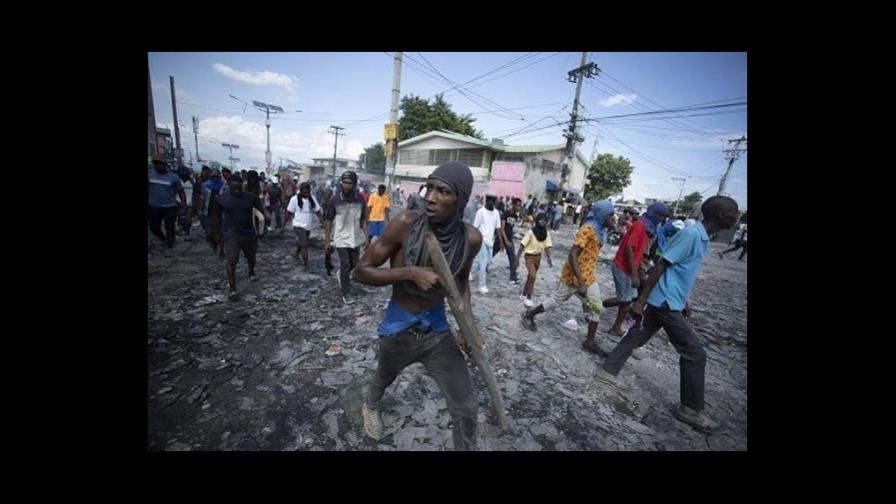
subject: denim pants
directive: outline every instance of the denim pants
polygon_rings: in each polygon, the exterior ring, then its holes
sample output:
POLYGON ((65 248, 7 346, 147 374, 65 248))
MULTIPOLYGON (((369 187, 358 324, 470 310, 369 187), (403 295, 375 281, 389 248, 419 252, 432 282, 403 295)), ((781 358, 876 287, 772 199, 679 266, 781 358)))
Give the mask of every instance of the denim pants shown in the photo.
POLYGON ((515 247, 512 241, 510 241, 509 246, 505 247, 507 254, 509 266, 510 276, 510 281, 518 281, 518 278, 515 266, 516 266, 516 252, 515 247))
POLYGON ((486 270, 491 260, 493 245, 490 245, 483 241, 476 259, 476 265, 474 269, 478 271, 478 287, 486 287, 486 276, 487 272, 486 270))
POLYGON ((377 370, 368 387, 367 403, 369 408, 377 410, 386 388, 391 385, 404 368, 416 362, 421 363, 436 382, 445 399, 454 425, 452 435, 455 450, 476 450, 478 402, 465 361, 450 331, 419 334, 409 331, 392 336, 380 337, 377 370))
POLYGON ((681 311, 670 310, 665 302, 661 308, 645 305, 643 323, 632 326, 606 359, 602 365, 603 369, 616 376, 635 348, 645 345, 654 334, 661 328, 665 329, 670 341, 679 353, 680 377, 680 398, 683 405, 698 411, 704 409, 704 390, 706 355, 699 339, 685 319, 681 311))

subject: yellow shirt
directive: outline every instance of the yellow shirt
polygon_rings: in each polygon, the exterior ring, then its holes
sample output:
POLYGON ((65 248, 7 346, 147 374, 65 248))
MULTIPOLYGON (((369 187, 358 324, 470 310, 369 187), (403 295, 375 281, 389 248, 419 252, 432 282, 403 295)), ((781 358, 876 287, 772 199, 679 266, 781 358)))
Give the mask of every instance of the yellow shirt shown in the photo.
POLYGON ((547 231, 547 236, 543 242, 539 242, 536 238, 532 230, 529 230, 520 242, 524 249, 524 254, 539 254, 543 253, 545 249, 552 246, 550 231, 547 231))
POLYGON ((368 206, 370 209, 369 221, 385 221, 385 209, 390 207, 389 197, 386 195, 381 196, 375 193, 369 196, 368 202, 368 206))
MULTIPOLYGON (((596 280, 595 271, 601 247, 600 239, 592 226, 587 224, 580 227, 576 234, 575 240, 573 244, 579 247, 580 251, 578 255, 578 265, 586 286, 590 285, 596 280)), ((561 275, 561 281, 565 284, 571 286, 577 286, 577 278, 568 259, 563 268, 561 275)))

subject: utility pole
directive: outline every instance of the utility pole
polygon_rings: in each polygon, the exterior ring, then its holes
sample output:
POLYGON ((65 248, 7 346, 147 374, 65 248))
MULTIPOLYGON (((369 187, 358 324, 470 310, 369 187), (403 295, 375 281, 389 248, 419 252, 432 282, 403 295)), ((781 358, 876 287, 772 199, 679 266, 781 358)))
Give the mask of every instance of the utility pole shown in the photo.
POLYGON ((150 160, 154 156, 158 153, 157 142, 157 136, 154 112, 154 105, 152 91, 152 85, 149 70, 148 59, 147 62, 147 77, 148 99, 147 115, 148 117, 148 156, 150 160))
POLYGON ((333 176, 337 175, 336 174, 337 158, 337 154, 338 138, 340 136, 344 136, 345 134, 338 131, 346 128, 331 125, 330 127, 334 130, 327 132, 335 135, 334 144, 333 167, 333 176))
POLYGON ((677 214, 677 210, 679 203, 681 200, 683 193, 684 185, 687 179, 688 178, 683 178, 673 177, 670 179, 675 180, 680 180, 681 182, 681 187, 679 195, 673 210, 673 216, 677 214))
POLYGON ((400 86, 401 68, 403 55, 402 52, 396 52, 394 60, 394 66, 392 88, 390 115, 389 123, 385 127, 384 137, 385 141, 384 152, 386 156, 386 166, 385 171, 389 178, 387 183, 390 187, 394 185, 395 169, 397 162, 397 126, 400 91, 400 86))
POLYGON ((175 88, 173 76, 169 76, 172 104, 173 118, 174 122, 175 142, 176 142, 175 155, 176 163, 178 167, 182 164, 183 158, 183 151, 181 147, 179 131, 179 126, 177 116, 176 105, 175 88))
POLYGON ((198 145, 198 119, 196 116, 192 116, 192 119, 194 136, 196 155, 196 162, 202 162, 199 154, 198 145))
POLYGON ((728 143, 735 143, 734 148, 725 150, 729 163, 725 173, 721 180, 717 194, 717 196, 722 194, 725 188, 725 186, 733 164, 739 157, 740 153, 746 151, 746 147, 740 148, 741 143, 747 141, 747 138, 744 134, 741 138, 728 140, 728 143))
POLYGON ((601 70, 594 62, 586 64, 587 52, 583 52, 580 67, 568 72, 568 81, 576 83, 576 88, 574 106, 571 115, 570 128, 565 130, 563 136, 567 138, 566 153, 565 162, 561 169, 561 176, 560 189, 565 191, 568 175, 571 170, 572 161, 575 156, 576 144, 584 141, 584 137, 577 132, 576 128, 576 124, 578 120, 578 109, 583 79, 596 76, 601 70))
POLYGON ((222 146, 230 149, 230 156, 229 158, 231 162, 231 169, 233 169, 234 168, 233 161, 237 161, 240 159, 236 158, 233 158, 232 153, 233 149, 239 149, 239 146, 234 144, 222 143, 222 146))

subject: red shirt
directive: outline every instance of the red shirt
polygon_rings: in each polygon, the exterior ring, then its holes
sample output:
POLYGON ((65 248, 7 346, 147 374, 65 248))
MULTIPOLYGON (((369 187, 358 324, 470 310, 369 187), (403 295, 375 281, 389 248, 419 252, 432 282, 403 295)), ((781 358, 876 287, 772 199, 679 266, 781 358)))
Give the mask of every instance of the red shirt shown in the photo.
POLYGON ((613 262, 623 271, 631 277, 632 272, 629 267, 625 254, 625 248, 630 245, 634 252, 633 257, 636 265, 640 264, 643 255, 648 245, 648 240, 645 225, 641 218, 638 218, 631 226, 623 238, 620 244, 613 262))

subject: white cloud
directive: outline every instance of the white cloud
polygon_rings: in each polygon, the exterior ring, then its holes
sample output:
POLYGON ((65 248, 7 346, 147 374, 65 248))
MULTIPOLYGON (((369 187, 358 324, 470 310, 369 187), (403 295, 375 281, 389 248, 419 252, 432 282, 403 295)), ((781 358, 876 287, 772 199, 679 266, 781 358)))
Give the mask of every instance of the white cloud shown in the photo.
POLYGON ((621 105, 628 105, 634 103, 638 96, 637 94, 619 94, 602 99, 599 103, 603 106, 606 107, 611 107, 621 105))
MULTIPOLYGON (((266 137, 267 133, 264 124, 236 116, 217 116, 201 120, 199 125, 200 153, 204 159, 216 160, 228 165, 229 149, 220 146, 222 142, 239 145, 239 149, 233 151, 233 156, 239 158, 238 168, 247 168, 251 166, 261 167, 265 166, 266 137)), ((322 126, 311 126, 307 130, 278 133, 277 130, 283 127, 273 123, 270 141, 273 165, 278 165, 281 157, 301 163, 310 163, 313 158, 331 158, 333 154, 333 136, 327 133, 327 128, 322 126)), ((363 143, 358 140, 346 140, 342 136, 338 146, 338 157, 356 159, 363 151, 363 143)), ((192 128, 185 129, 181 127, 181 138, 185 148, 193 149, 192 128)), ((169 127, 169 124, 159 123, 163 127, 169 127)))
POLYGON ((216 63, 211 67, 219 73, 231 79, 255 85, 268 85, 281 86, 292 92, 292 86, 297 80, 290 76, 269 71, 249 72, 239 71, 221 63, 216 63))

